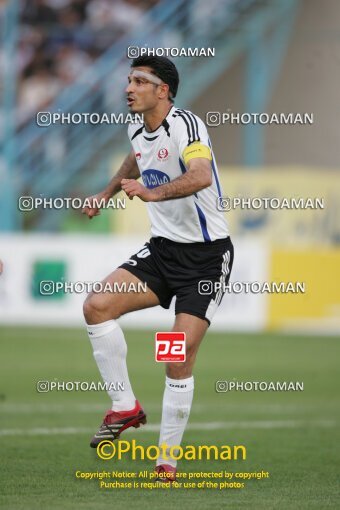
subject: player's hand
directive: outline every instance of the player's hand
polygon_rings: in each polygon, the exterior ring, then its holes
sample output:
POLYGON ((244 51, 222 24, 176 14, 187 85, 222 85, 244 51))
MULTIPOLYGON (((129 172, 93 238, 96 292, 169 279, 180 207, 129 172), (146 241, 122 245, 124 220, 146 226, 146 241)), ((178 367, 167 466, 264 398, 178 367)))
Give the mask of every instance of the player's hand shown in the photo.
POLYGON ((86 202, 90 204, 90 205, 83 208, 82 210, 82 214, 86 214, 87 215, 89 219, 91 219, 95 216, 101 215, 100 214, 100 209, 97 204, 103 203, 107 203, 110 197, 109 197, 106 193, 102 192, 95 195, 86 198, 86 202))
POLYGON ((121 184, 122 189, 127 195, 131 201, 135 196, 139 197, 142 201, 146 202, 153 201, 154 197, 153 190, 150 190, 134 179, 122 179, 121 184))

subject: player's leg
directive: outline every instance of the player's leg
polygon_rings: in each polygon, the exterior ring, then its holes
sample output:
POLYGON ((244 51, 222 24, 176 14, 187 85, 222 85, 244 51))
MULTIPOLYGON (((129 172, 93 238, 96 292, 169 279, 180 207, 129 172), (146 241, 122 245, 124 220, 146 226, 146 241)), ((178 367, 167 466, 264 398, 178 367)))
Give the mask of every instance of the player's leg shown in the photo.
MULTIPOLYGON (((122 315, 132 311, 155 306, 159 304, 159 299, 153 291, 149 289, 145 292, 116 293, 112 292, 90 293, 84 304, 84 311, 89 337, 93 348, 93 352, 98 368, 105 383, 112 386, 107 390, 112 402, 112 411, 130 410, 135 407, 135 397, 129 380, 126 362, 127 346, 123 332, 116 319, 122 315), (124 391, 119 390, 117 385, 112 383, 123 383, 124 391)), ((124 269, 119 268, 104 279, 103 283, 110 284, 111 288, 116 284, 126 283, 128 288, 129 284, 134 284, 135 289, 140 281, 136 276, 124 269)))
POLYGON ((169 308, 173 293, 166 284, 159 271, 152 242, 145 244, 137 253, 132 256, 104 281, 105 285, 126 284, 128 288, 130 284, 136 285, 141 282, 147 283, 147 292, 120 293, 116 294, 112 293, 90 294, 84 305, 84 312, 88 327, 89 336, 93 347, 94 355, 103 378, 107 382, 123 382, 125 391, 118 391, 113 388, 109 390, 112 401, 112 409, 106 413, 102 425, 91 441, 91 446, 95 448, 102 439, 116 439, 122 431, 131 426, 138 427, 140 423, 146 423, 146 416, 138 401, 136 400, 130 385, 126 363, 127 347, 123 333, 116 319, 125 313, 155 306, 159 304, 165 308, 169 308))
MULTIPOLYGON (((116 439, 125 428, 133 426, 138 427, 140 423, 146 423, 146 416, 142 408, 136 399, 130 383, 126 361, 127 347, 123 332, 116 319, 127 312, 159 305, 159 299, 153 291, 148 288, 146 292, 117 293, 112 292, 90 293, 84 304, 84 314, 87 324, 87 328, 93 351, 94 357, 103 380, 107 386, 107 391, 112 401, 111 410, 106 413, 104 420, 99 430, 92 439, 91 446, 96 447, 98 443, 104 439, 116 439), (124 389, 120 389, 122 384, 124 389)), ((122 288, 122 283, 126 284, 127 289, 131 283, 136 290, 140 281, 136 276, 124 269, 118 268, 102 282, 113 289, 115 284, 122 288)))
MULTIPOLYGON (((186 332, 186 361, 182 363, 166 363, 166 376, 165 389, 163 397, 162 417, 159 444, 165 443, 170 447, 181 444, 183 435, 190 413, 194 389, 194 379, 192 373, 198 349, 208 327, 208 322, 198 317, 184 313, 179 313, 176 317, 173 331, 182 332, 186 332)), ((164 475, 174 479, 175 473, 176 461, 168 457, 164 458, 161 454, 157 461, 157 472, 164 472, 164 464, 166 468, 164 475)))
MULTIPOLYGON (((210 244, 198 243, 183 245, 180 250, 170 241, 165 243, 163 259, 166 263, 166 277, 174 288, 176 297, 176 319, 174 330, 186 332, 187 358, 186 363, 169 363, 166 368, 167 373, 163 404, 160 443, 166 442, 170 446, 180 445, 184 430, 188 420, 193 396, 194 384, 192 372, 197 352, 203 337, 223 297, 225 286, 228 282, 233 263, 233 246, 229 237, 215 241, 210 244), (201 286, 201 281, 210 281, 209 292, 201 286)), ((174 477, 176 469, 174 460, 161 458, 157 459, 158 470, 165 469, 174 477)))

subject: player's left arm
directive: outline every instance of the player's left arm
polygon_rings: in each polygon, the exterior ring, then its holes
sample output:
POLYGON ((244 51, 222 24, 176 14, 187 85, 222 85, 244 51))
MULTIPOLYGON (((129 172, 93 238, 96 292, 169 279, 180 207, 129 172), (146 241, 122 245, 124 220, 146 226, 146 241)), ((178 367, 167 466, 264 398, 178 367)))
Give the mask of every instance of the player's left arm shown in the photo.
POLYGON ((187 164, 187 171, 182 175, 168 183, 164 184, 152 189, 148 189, 139 182, 131 179, 123 179, 121 183, 122 188, 131 200, 135 196, 146 202, 155 202, 186 197, 191 195, 211 185, 212 181, 212 172, 211 163, 208 158, 197 157, 189 160, 187 164))

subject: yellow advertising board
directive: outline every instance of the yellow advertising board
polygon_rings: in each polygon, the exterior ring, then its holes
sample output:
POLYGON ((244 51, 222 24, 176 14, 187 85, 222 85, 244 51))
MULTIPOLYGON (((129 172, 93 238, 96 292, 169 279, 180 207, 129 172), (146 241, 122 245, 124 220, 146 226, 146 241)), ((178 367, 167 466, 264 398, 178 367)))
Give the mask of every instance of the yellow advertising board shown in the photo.
POLYGON ((317 248, 303 250, 273 249, 271 254, 270 281, 301 282, 305 283, 305 293, 278 293, 269 295, 268 310, 268 329, 302 330, 316 333, 325 332, 333 333, 340 332, 340 287, 339 283, 340 265, 340 249, 331 248, 327 249, 317 248))

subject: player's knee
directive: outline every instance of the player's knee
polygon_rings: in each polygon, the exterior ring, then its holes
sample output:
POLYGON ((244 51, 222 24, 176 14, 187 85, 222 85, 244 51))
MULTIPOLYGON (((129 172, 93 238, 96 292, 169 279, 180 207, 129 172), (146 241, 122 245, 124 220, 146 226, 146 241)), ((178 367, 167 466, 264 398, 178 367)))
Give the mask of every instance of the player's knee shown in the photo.
POLYGON ((95 303, 90 294, 85 300, 83 304, 83 311, 84 317, 87 323, 92 323, 95 315, 97 312, 97 308, 95 303))
POLYGON ((103 299, 99 299, 97 295, 89 294, 83 304, 83 312, 85 319, 88 324, 98 323, 103 322, 107 320, 114 319, 118 319, 121 315, 119 312, 118 307, 109 307, 103 299))
POLYGON ((187 345, 186 352, 186 358, 185 362, 177 363, 167 363, 166 368, 166 375, 173 379, 180 379, 184 378, 191 377, 194 364, 197 352, 197 348, 191 345, 187 345))

